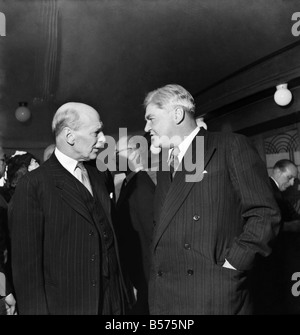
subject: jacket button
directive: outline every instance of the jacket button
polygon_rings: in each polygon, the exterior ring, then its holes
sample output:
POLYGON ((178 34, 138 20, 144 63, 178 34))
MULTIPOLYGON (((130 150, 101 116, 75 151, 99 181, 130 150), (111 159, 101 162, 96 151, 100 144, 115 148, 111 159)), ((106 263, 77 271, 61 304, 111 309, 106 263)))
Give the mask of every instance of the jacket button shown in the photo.
POLYGON ((200 216, 196 214, 193 216, 193 220, 196 221, 198 221, 200 218, 200 216))
POLYGON ((96 281, 94 280, 92 280, 91 283, 94 288, 96 285, 96 281))
POLYGON ((164 274, 163 273, 160 269, 157 273, 157 276, 160 277, 164 274))
POLYGON ((184 243, 184 247, 186 250, 190 250, 191 249, 191 245, 187 243, 185 245, 184 243))
POLYGON ((91 257, 91 259, 90 259, 92 262, 95 261, 95 254, 92 254, 91 257))
POLYGON ((188 269, 187 272, 188 275, 193 275, 194 271, 192 269, 188 269))
POLYGON ((91 230, 89 233, 89 236, 93 236, 94 234, 95 233, 91 230))

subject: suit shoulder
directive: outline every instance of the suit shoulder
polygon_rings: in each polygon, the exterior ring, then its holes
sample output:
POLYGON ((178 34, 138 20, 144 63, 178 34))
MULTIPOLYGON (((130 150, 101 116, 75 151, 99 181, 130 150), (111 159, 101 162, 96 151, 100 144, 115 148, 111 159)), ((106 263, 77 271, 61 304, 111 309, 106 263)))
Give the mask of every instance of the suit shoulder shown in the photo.
POLYGON ((37 168, 36 169, 26 173, 20 180, 18 184, 23 185, 23 184, 39 182, 42 180, 45 180, 48 173, 47 172, 47 166, 49 165, 44 163, 37 168))
POLYGON ((214 138, 222 139, 226 138, 234 140, 235 139, 247 140, 250 139, 246 136, 242 134, 233 132, 216 132, 207 131, 203 132, 204 135, 207 134, 207 136, 214 138))
POLYGON ((28 175, 29 176, 31 176, 31 178, 38 178, 40 176, 45 176, 45 173, 46 175, 48 170, 49 172, 50 167, 50 163, 51 162, 47 161, 43 163, 40 166, 34 170, 29 172, 28 175))
POLYGON ((207 130, 207 138, 216 143, 218 143, 222 145, 237 144, 254 146, 251 140, 246 136, 242 134, 230 132, 208 132, 207 130))

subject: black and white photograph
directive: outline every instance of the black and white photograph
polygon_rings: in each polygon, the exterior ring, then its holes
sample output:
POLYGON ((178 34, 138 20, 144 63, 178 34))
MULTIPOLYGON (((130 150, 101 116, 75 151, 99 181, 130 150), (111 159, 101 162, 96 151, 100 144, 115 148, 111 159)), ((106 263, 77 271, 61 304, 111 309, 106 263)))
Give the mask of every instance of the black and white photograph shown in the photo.
POLYGON ((201 316, 245 315, 249 316, 300 315, 300 1, 293 0, 0 0, 0 314, 15 316, 32 315, 103 316, 99 329, 121 333, 160 330, 190 331, 200 329, 201 316))

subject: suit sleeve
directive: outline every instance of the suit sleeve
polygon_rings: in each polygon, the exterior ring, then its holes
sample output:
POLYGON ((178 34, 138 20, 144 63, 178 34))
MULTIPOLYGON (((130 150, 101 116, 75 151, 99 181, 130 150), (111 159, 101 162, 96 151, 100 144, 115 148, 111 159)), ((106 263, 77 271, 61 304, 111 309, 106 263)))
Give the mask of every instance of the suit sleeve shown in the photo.
POLYGON ((226 256, 229 263, 239 270, 248 270, 252 268, 256 253, 265 256, 271 254, 271 249, 270 245, 278 233, 280 228, 280 213, 271 189, 265 164, 259 156, 257 152, 248 139, 243 136, 237 136, 233 144, 230 148, 230 152, 228 156, 228 167, 231 181, 240 201, 243 221, 244 222, 242 233, 234 239, 233 243, 226 256))
POLYGON ((43 249, 44 217, 39 202, 37 182, 29 179, 26 174, 19 182, 13 197, 13 205, 11 217, 12 243, 12 265, 15 291, 18 308, 20 314, 48 314, 44 287, 43 264, 43 249))

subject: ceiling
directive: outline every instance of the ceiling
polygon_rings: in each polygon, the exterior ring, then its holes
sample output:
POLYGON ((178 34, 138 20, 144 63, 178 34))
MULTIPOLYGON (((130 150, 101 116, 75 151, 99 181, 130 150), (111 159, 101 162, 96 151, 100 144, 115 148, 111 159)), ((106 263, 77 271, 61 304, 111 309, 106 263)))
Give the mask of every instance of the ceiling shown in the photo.
POLYGON ((299 75, 300 52, 298 46, 300 38, 293 36, 291 30, 294 23, 291 19, 293 13, 300 12, 299 0, 100 0, 0 0, 0 10, 6 17, 6 36, 0 36, 0 137, 7 146, 37 143, 41 145, 51 142, 51 122, 53 114, 60 105, 69 101, 80 101, 91 105, 99 111, 104 124, 105 134, 117 134, 119 127, 127 127, 129 132, 141 131, 144 126, 143 100, 147 92, 168 83, 178 83, 188 89, 196 98, 197 114, 212 117, 223 106, 246 96, 244 87, 252 94, 269 88, 280 76, 276 62, 270 67, 269 60, 284 51, 288 61, 291 50, 297 53, 297 63, 292 57, 293 70, 283 68, 291 80, 299 75), (33 117, 26 123, 19 123, 13 114, 20 101, 27 101, 33 117), (272 80, 261 80, 269 76, 272 80))

